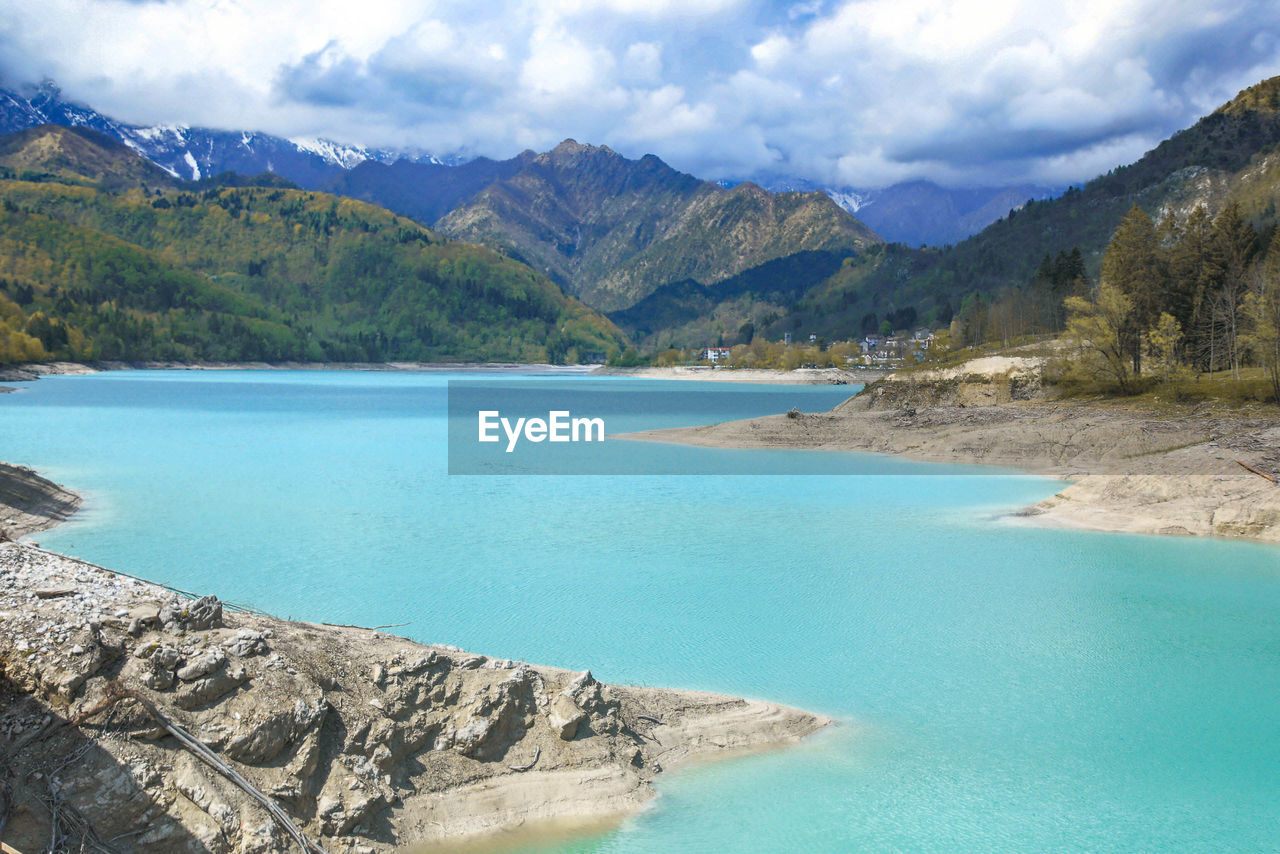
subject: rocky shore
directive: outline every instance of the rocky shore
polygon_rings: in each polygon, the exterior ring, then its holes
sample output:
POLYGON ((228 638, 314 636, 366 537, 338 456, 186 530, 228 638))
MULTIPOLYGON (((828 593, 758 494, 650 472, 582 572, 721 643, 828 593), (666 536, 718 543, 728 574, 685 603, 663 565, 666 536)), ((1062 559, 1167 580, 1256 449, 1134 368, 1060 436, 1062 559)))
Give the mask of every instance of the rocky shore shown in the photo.
POLYGON ((1280 488, 1273 479, 1280 475, 1280 412, 1257 410, 1229 414, 1192 408, 1161 414, 1109 404, 1053 400, 1043 387, 1038 360, 996 357, 945 370, 902 372, 879 382, 829 412, 787 414, 707 426, 628 434, 627 438, 717 447, 806 449, 879 452, 925 461, 1000 465, 1072 481, 1059 494, 1019 514, 1038 523, 1118 532, 1233 537, 1280 543, 1280 488))
POLYGON ((79 496, 44 478, 28 468, 0 462, 0 541, 46 529, 68 519, 81 503, 79 496))
MULTIPOLYGON (((690 757, 792 743, 830 723, 825 718, 774 704, 695 692, 604 685, 587 672, 576 673, 420 644, 371 629, 292 622, 234 608, 212 597, 196 598, 20 542, 0 543, 0 841, 23 854, 49 849, 124 852, 382 852, 435 841, 452 841, 565 819, 596 820, 630 813, 653 797, 653 778, 690 757)), ((14 536, 52 524, 67 513, 64 490, 43 480, 48 497, 6 517, 14 536)), ((0 473, 6 496, 32 489, 29 471, 9 467, 0 473)))

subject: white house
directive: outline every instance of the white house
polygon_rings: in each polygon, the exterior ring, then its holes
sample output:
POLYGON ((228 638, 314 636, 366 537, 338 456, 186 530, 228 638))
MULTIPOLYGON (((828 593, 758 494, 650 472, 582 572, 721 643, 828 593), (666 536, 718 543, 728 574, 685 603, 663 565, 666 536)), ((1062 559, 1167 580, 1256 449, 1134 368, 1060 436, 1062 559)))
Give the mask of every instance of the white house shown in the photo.
POLYGON ((730 355, 730 348, 718 347, 710 347, 703 350, 700 355, 702 359, 716 363, 728 359, 730 355))

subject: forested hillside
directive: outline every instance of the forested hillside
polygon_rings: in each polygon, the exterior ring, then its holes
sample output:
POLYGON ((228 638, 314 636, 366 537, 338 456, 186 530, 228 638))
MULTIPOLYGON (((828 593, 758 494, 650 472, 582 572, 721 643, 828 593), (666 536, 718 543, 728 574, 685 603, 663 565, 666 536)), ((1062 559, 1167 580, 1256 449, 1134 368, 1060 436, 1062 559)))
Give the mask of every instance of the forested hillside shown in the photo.
MULTIPOLYGON (((23 329, 54 356, 113 359, 342 360, 572 360, 598 356, 624 343, 614 326, 526 266, 485 249, 445 239, 411 221, 372 205, 324 194, 281 188, 134 188, 112 192, 104 178, 71 180, 64 171, 21 181, 13 171, 0 184, 0 289, 21 312, 23 329)), ((126 150, 112 152, 128 176, 139 158, 126 150)), ((9 306, 7 326, 19 324, 9 306)))
MULTIPOLYGON (((743 324, 776 338, 788 331, 839 340, 868 333, 887 325, 899 328, 917 323, 940 327, 959 317, 973 335, 985 334, 984 326, 993 322, 1011 330, 1037 328, 1060 329, 1064 318, 1062 302, 1085 282, 1097 282, 1106 245, 1128 211, 1137 204, 1164 226, 1163 241, 1185 226, 1200 206, 1211 218, 1233 203, 1257 231, 1274 224, 1280 189, 1280 77, 1251 87, 1191 127, 1169 138, 1132 165, 1120 167, 1054 199, 1029 202, 967 240, 945 249, 913 249, 902 245, 873 246, 846 261, 835 273, 800 290, 773 288, 752 302, 736 291, 706 292, 703 299, 685 303, 698 315, 684 319, 683 328, 697 331, 700 342, 681 335, 669 340, 677 347, 705 343, 720 334, 732 341, 743 324), (780 292, 793 295, 778 301, 780 292)), ((649 317, 638 318, 635 313, 613 315, 632 334, 644 335, 653 325, 649 317)))
POLYGON ((1280 182, 1280 78, 1272 78, 1245 91, 1186 130, 1177 133, 1131 165, 1118 168, 1052 200, 1031 202, 967 240, 947 249, 922 254, 923 270, 913 275, 906 287, 895 287, 892 275, 871 277, 867 289, 899 302, 913 302, 923 314, 958 310, 978 292, 995 299, 1011 289, 1025 289, 1035 281, 1045 258, 1080 250, 1088 277, 1097 278, 1105 246, 1129 210, 1138 204, 1156 220, 1184 221, 1200 205, 1214 215, 1232 201, 1240 202, 1242 213, 1260 228, 1274 221, 1280 182))

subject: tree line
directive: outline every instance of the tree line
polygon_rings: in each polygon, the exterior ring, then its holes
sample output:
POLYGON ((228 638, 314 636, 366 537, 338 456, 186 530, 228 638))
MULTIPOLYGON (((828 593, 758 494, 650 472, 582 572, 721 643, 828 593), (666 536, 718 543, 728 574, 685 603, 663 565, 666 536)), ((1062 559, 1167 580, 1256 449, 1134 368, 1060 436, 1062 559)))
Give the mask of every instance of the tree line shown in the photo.
POLYGON ((1170 388, 1197 375, 1224 375, 1240 381, 1248 368, 1262 368, 1272 398, 1280 403, 1280 232, 1273 225, 1259 231, 1247 220, 1238 204, 1230 203, 1215 217, 1199 206, 1184 219, 1168 215, 1158 225, 1141 207, 1133 206, 1114 233, 1105 251, 1098 283, 1086 293, 1069 295, 1064 301, 1067 339, 1074 349, 1063 378, 1079 383, 1091 383, 1126 394, 1142 390, 1154 382, 1170 388))

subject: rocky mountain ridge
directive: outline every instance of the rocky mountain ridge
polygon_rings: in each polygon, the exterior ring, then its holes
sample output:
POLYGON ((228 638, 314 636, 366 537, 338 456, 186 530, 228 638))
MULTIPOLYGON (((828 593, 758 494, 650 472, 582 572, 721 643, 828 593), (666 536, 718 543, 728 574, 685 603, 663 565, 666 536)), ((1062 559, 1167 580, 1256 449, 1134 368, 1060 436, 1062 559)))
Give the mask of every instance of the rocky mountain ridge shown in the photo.
POLYGON ((171 189, 180 184, 167 171, 138 156, 125 145, 106 135, 85 127, 67 127, 55 125, 42 125, 0 136, 0 166, 9 168, 14 175, 33 177, 48 175, 59 179, 71 181, 83 180, 106 185, 171 189))
MULTIPOLYGON (((322 189, 376 203, 430 225, 492 182, 510 177, 533 152, 526 152, 506 160, 435 154, 415 149, 380 149, 307 137, 285 138, 260 132, 168 125, 141 126, 121 122, 83 105, 67 100, 51 80, 37 86, 0 88, 0 134, 48 123, 92 129, 126 143, 176 177, 195 181, 229 171, 252 175, 272 171, 308 189, 322 189)), ((772 192, 823 192, 887 240, 912 245, 942 245, 966 238, 1031 198, 1041 199, 1054 193, 1046 188, 1024 185, 955 190, 924 181, 905 182, 878 189, 835 186, 782 174, 766 174, 751 179, 772 192)), ((745 182, 737 179, 718 182, 726 188, 745 182)))
MULTIPOLYGON (((406 218, 365 202, 278 185, 278 180, 211 181, 196 185, 174 180, 125 145, 88 129, 45 125, 0 138, 0 303, 5 325, 37 335, 47 358, 78 360, 274 361, 599 360, 626 341, 612 325, 527 267, 490 250, 449 240, 406 218)), ((41 358, 19 354, 16 362, 41 358)))
POLYGON ((689 280, 711 285, 760 264, 802 251, 843 250, 854 252, 883 241, 823 193, 771 193, 750 182, 728 189, 675 170, 653 155, 632 161, 606 147, 566 140, 551 151, 536 156, 512 178, 495 183, 439 221, 437 227, 450 236, 490 247, 530 264, 594 307, 609 310, 624 309, 665 284, 689 280))
POLYGON ((49 124, 88 128, 124 143, 178 179, 198 180, 229 171, 249 175, 272 171, 302 186, 314 188, 333 177, 366 162, 391 163, 401 160, 440 164, 446 162, 429 153, 369 148, 310 137, 285 138, 265 133, 243 130, 223 130, 172 124, 145 126, 120 122, 86 106, 65 99, 56 84, 48 80, 36 87, 0 89, 0 134, 49 124))

